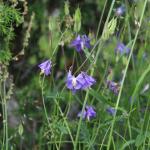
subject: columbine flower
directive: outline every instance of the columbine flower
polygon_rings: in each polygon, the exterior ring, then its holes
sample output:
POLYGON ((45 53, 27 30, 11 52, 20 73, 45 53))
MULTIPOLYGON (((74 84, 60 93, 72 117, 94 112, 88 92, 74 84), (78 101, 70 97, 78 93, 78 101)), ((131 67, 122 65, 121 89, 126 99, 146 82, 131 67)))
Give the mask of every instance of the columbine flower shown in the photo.
POLYGON ((108 88, 116 95, 120 92, 119 91, 120 87, 118 83, 108 80, 107 83, 108 88))
POLYGON ((84 112, 83 110, 83 114, 82 111, 78 113, 78 117, 82 117, 82 119, 86 119, 87 118, 89 122, 91 118, 96 117, 96 113, 92 106, 86 106, 84 112))
POLYGON ((115 108, 111 107, 108 107, 106 110, 109 114, 113 116, 113 114, 114 116, 116 112, 115 108))
POLYGON ((86 74, 88 73, 84 72, 81 72, 77 77, 78 81, 82 84, 82 89, 86 89, 90 87, 95 83, 96 83, 96 80, 92 77, 86 74))
POLYGON ((52 61, 48 60, 44 62, 37 66, 41 69, 42 74, 43 72, 47 77, 51 72, 51 66, 52 68, 51 62, 52 61))
POLYGON ((79 79, 78 81, 78 78, 72 75, 70 69, 67 76, 67 78, 66 85, 68 89, 71 89, 73 93, 77 92, 75 91, 81 89, 82 88, 82 84, 81 84, 79 79))
POLYGON ((81 52, 85 47, 89 49, 91 47, 90 43, 90 39, 85 35, 80 36, 79 34, 76 39, 72 41, 71 46, 75 47, 78 52, 81 52))
POLYGON ((66 85, 68 89, 72 90, 73 93, 77 92, 75 91, 80 89, 82 90, 86 89, 90 87, 96 82, 94 78, 90 76, 89 76, 84 72, 82 72, 76 77, 72 75, 70 69, 67 76, 67 78, 66 85))
POLYGON ((125 6, 123 5, 117 8, 115 14, 116 12, 116 16, 122 16, 125 12, 125 6))
POLYGON ((124 54, 128 54, 130 52, 130 48, 126 47, 123 43, 119 42, 117 45, 116 49, 115 47, 115 52, 118 53, 122 54, 120 55, 124 54))

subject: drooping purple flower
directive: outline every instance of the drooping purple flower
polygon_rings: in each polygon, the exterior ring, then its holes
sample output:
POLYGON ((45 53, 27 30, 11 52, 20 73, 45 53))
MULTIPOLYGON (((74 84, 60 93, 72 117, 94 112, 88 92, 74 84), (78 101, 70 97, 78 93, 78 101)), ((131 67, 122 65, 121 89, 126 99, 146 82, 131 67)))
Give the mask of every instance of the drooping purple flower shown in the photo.
POLYGON ((109 114, 113 116, 113 114, 114 116, 116 112, 115 108, 111 107, 108 107, 106 110, 109 114))
POLYGON ((108 88, 116 95, 118 95, 120 87, 118 83, 108 80, 107 83, 108 88))
POLYGON ((92 106, 86 106, 84 112, 83 110, 83 114, 82 111, 78 113, 78 117, 82 117, 82 119, 88 119, 89 122, 93 117, 96 117, 96 113, 92 106))
POLYGON ((96 117, 96 113, 93 108, 92 106, 86 106, 86 116, 88 120, 89 120, 94 117, 96 117))
POLYGON ((84 72, 81 72, 77 77, 78 81, 82 84, 82 89, 86 89, 90 87, 97 82, 96 81, 93 77, 92 77, 86 74, 88 73, 84 72))
POLYGON ((125 13, 125 9, 126 10, 124 5, 121 5, 121 6, 117 8, 115 12, 116 14, 116 16, 121 16, 125 13))
POLYGON ((90 87, 96 82, 94 78, 90 76, 89 76, 84 72, 82 72, 76 77, 72 75, 70 69, 67 76, 66 84, 67 88, 71 90, 72 90, 73 94, 74 92, 75 94, 76 90, 82 90, 86 89, 90 87))
POLYGON ((72 41, 71 46, 74 47, 75 47, 75 49, 79 52, 81 52, 84 48, 88 48, 88 50, 91 46, 90 43, 90 39, 85 35, 80 36, 82 35, 78 35, 76 39, 72 41))
POLYGON ((130 48, 126 47, 123 43, 119 42, 118 43, 115 49, 115 52, 121 54, 121 55, 124 54, 129 54, 130 50, 130 48))
POLYGON ((37 66, 41 69, 41 72, 45 74, 47 77, 51 72, 51 70, 52 64, 50 60, 47 60, 42 63, 37 66))
POLYGON ((82 87, 82 83, 80 83, 80 80, 76 79, 78 78, 72 75, 70 69, 67 76, 67 78, 66 85, 68 89, 72 90, 73 93, 77 92, 75 91, 81 89, 82 87))

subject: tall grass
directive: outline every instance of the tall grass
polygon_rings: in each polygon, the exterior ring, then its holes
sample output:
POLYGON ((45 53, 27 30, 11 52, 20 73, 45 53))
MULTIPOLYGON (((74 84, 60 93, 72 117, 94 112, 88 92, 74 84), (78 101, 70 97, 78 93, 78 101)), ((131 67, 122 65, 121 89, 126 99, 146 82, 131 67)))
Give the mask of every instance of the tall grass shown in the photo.
MULTIPOLYGON (((22 23, 26 30, 25 34, 23 34, 22 47, 19 53, 14 55, 12 50, 11 43, 15 37, 9 38, 4 33, 0 35, 4 45, 7 45, 6 59, 2 52, 0 52, 0 97, 1 101, 3 125, 1 131, 0 147, 2 150, 17 149, 25 149, 72 150, 129 150, 146 150, 150 149, 150 119, 149 115, 150 111, 150 96, 149 92, 150 80, 150 74, 149 27, 149 9, 150 5, 148 0, 128 1, 120 1, 112 0, 110 3, 108 0, 100 2, 90 2, 99 5, 103 5, 98 16, 99 20, 93 32, 84 27, 88 12, 85 12, 82 4, 73 9, 72 3, 65 2, 64 9, 60 9, 60 14, 57 16, 50 14, 48 16, 48 11, 44 10, 48 1, 36 3, 31 8, 28 2, 29 11, 35 8, 35 12, 31 12, 31 21, 22 20, 22 23), (74 94, 66 85, 69 69, 75 77, 82 71, 96 79, 96 84, 84 90, 77 90, 74 94), (21 81, 22 77, 22 68, 14 74, 15 66, 13 71, 8 71, 12 62, 17 64, 16 60, 21 60, 20 55, 26 59, 25 61, 34 73, 28 76, 26 83, 21 81), (19 106, 18 114, 11 114, 20 118, 19 122, 13 130, 11 126, 8 104, 12 99, 12 90, 14 96, 19 106), (76 51, 75 47, 71 46, 72 41, 79 35, 87 34, 90 38, 91 48, 83 48, 81 53, 76 51), (46 59, 52 61, 51 72, 48 76, 40 72, 39 63, 46 59), (92 107, 96 113, 96 117, 82 117, 86 109, 87 111, 87 105, 92 107), (115 51, 118 43, 124 43, 125 47, 123 50, 130 48, 129 54, 125 53, 121 54, 115 51), (13 74, 17 80, 14 87, 6 84, 10 77, 9 74, 13 74), (119 6, 125 6, 125 12, 121 15, 117 17, 116 10, 119 6), (43 18, 40 18, 37 9, 44 12, 43 18), (106 111, 110 107, 114 109, 114 113, 106 111), (115 84, 113 88, 108 85, 108 81, 115 84), (112 90, 118 90, 117 94, 112 90), (82 113, 79 118, 78 112, 82 113), (6 70, 3 71, 3 65, 6 70), (35 69, 30 66, 36 66, 35 69), (40 30, 38 34, 36 30, 40 30), (18 83, 22 83, 21 87, 18 83)), ((11 23, 4 24, 4 21, 0 11, 0 27, 11 29, 15 29, 14 24, 21 24, 21 21, 17 20, 22 15, 16 7, 17 6, 3 3, 14 12, 14 20, 10 17, 11 23)), ((6 51, 5 46, 0 46, 3 52, 6 51)), ((12 30, 13 35, 18 33, 12 30)), ((25 68, 24 73, 28 74, 25 68)))

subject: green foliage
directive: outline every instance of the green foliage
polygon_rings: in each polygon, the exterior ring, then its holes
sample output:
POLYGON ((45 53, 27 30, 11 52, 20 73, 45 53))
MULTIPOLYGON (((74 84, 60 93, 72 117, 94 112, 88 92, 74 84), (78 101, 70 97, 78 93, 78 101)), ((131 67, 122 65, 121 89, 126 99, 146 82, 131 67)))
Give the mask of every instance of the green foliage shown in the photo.
POLYGON ((116 18, 112 18, 108 23, 107 25, 106 23, 106 27, 104 29, 103 33, 102 38, 104 41, 108 40, 111 35, 113 35, 113 34, 115 31, 117 23, 117 19, 116 18))
POLYGON ((23 22, 23 16, 22 18, 20 11, 10 6, 6 5, 2 3, 0 5, 0 37, 1 41, 0 41, 2 44, 0 46, 0 61, 4 63, 4 62, 6 63, 10 61, 12 57, 10 56, 12 56, 10 50, 10 43, 12 39, 14 39, 15 34, 14 33, 14 29, 15 25, 16 27, 23 22))
POLYGON ((21 137, 23 133, 23 125, 21 123, 18 128, 18 132, 21 137))
POLYGON ((78 7, 75 12, 74 17, 74 30, 76 33, 80 31, 81 27, 81 15, 80 8, 78 7))
POLYGON ((136 139, 135 142, 136 147, 139 147, 145 140, 145 136, 143 134, 139 134, 136 139))
POLYGON ((150 7, 148 3, 140 29, 139 20, 144 8, 145 1, 139 0, 135 2, 118 0, 111 8, 113 1, 97 0, 96 1, 90 0, 80 1, 77 4, 72 1, 61 1, 43 0, 29 1, 12 0, 5 3, 0 4, 0 97, 2 109, 3 126, 0 130, 0 142, 4 150, 21 148, 27 149, 38 149, 43 150, 47 149, 60 150, 70 149, 80 150, 84 149, 91 150, 103 149, 112 150, 130 150, 138 149, 145 150, 149 149, 150 129, 149 123, 150 121, 149 115, 150 97, 149 87, 150 77, 150 61, 149 43, 150 41, 149 22, 150 7), (79 90, 75 93, 66 88, 66 81, 67 75, 69 68, 75 77, 83 70, 96 79, 95 85, 88 89, 81 91, 79 90), (80 54, 70 44, 78 34, 82 36, 84 34, 88 35, 91 40, 91 49, 83 49, 80 54), (78 114, 86 104, 92 106, 96 112, 96 117, 89 120, 86 117, 80 120, 78 114), (50 58, 52 61, 51 76, 44 76, 40 74, 40 69, 38 66, 42 61, 50 58), (131 55, 127 54, 116 54, 115 50, 118 42, 122 42, 129 48, 133 47, 133 51, 131 55), (113 93, 108 85, 107 80, 114 81, 122 91, 119 96, 113 93), (126 12, 121 17, 117 17, 115 11, 122 3, 126 6, 126 12), (14 100, 18 106, 14 113, 7 108, 7 103, 10 99, 14 100), (115 115, 106 110, 111 107, 116 108, 117 112, 115 115), (13 128, 9 127, 14 123, 10 120, 20 120, 13 128), (23 20, 23 14, 25 7, 28 7, 28 12, 23 20), (14 61, 15 55, 19 56, 18 61, 14 61), (125 74, 125 83, 121 82, 125 74), (9 78, 13 78, 13 82, 9 83, 9 78), (134 47, 133 45, 135 36, 136 39, 134 47), (18 55, 18 51, 24 55, 18 55), (137 31, 139 30, 138 36, 136 37, 137 31), (9 116, 7 122, 7 111, 9 116), (111 12, 110 17, 108 15, 110 10, 111 12), (124 71, 127 65, 127 72, 124 71), (105 20, 109 20, 106 25, 105 20), (17 27, 22 23, 22 27, 17 27), (8 129, 8 138, 6 130, 8 129))
POLYGON ((64 7, 65 15, 69 15, 70 14, 69 9, 69 3, 70 2, 66 1, 64 7))
POLYGON ((10 27, 14 25, 15 23, 16 25, 17 26, 23 22, 23 19, 20 12, 16 9, 12 7, 2 4, 0 6, 0 34, 3 35, 7 35, 9 33, 10 29, 10 27))
POLYGON ((2 63, 9 62, 11 59, 12 58, 11 55, 10 51, 4 50, 0 50, 0 63, 2 63))

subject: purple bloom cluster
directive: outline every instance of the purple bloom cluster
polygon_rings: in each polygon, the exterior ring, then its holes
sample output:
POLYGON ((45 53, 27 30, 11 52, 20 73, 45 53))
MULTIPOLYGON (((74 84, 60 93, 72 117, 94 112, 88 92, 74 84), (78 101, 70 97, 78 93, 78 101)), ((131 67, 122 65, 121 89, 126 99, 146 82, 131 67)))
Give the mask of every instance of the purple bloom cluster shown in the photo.
POLYGON ((88 122, 91 118, 96 117, 96 113, 92 106, 86 106, 84 112, 83 110, 83 114, 82 111, 78 113, 78 117, 82 117, 82 119, 86 119, 87 117, 88 120, 88 122))
POLYGON ((115 108, 111 107, 108 107, 106 110, 109 114, 113 116, 113 114, 114 116, 116 112, 115 108))
POLYGON ((130 48, 126 47, 123 43, 119 42, 118 43, 115 49, 115 52, 121 54, 121 55, 124 54, 129 54, 130 50, 130 48))
POLYGON ((51 70, 52 64, 50 60, 46 60, 48 61, 45 61, 39 65, 38 66, 41 70, 41 72, 45 74, 47 77, 51 72, 51 70))
POLYGON ((121 16, 125 13, 125 9, 126 10, 124 5, 121 6, 116 9, 116 16, 121 16))
POLYGON ((118 83, 108 80, 107 83, 108 88, 116 95, 118 95, 120 87, 118 83))
POLYGON ((94 78, 86 74, 88 73, 84 72, 81 72, 77 77, 73 76, 70 70, 69 71, 67 77, 66 84, 67 88, 71 90, 72 90, 73 93, 77 92, 75 91, 80 89, 82 90, 86 89, 92 86, 96 81, 94 78))
POLYGON ((88 48, 88 50, 91 46, 90 43, 90 39, 85 35, 80 36, 79 34, 76 39, 72 41, 71 46, 74 47, 75 47, 75 49, 79 52, 81 52, 84 48, 88 48))

